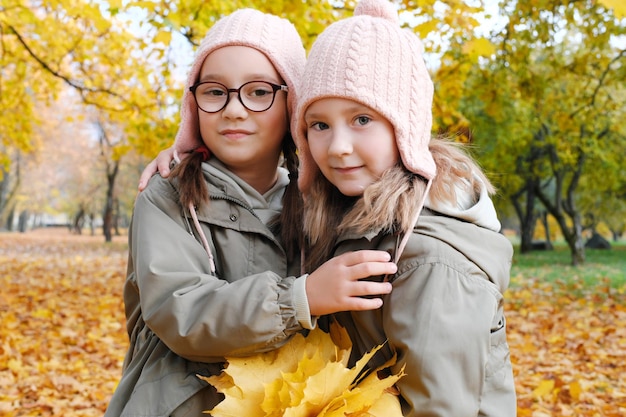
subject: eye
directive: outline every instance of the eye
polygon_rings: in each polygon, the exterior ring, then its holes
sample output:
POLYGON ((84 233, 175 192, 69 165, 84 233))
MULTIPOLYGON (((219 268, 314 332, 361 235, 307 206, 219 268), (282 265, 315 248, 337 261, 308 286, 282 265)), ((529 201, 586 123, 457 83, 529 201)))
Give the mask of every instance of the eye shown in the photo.
POLYGON ((251 91, 249 95, 256 97, 261 97, 271 94, 271 90, 268 90, 259 88, 252 91, 251 91))
POLYGON ((253 82, 248 84, 244 87, 243 92, 247 97, 254 98, 262 98, 273 94, 273 91, 270 85, 262 82, 253 82))
POLYGON ((309 129, 312 129, 318 131, 322 131, 328 129, 329 127, 326 123, 322 122, 313 122, 312 124, 311 122, 309 129))
POLYGON ((359 116, 356 118, 356 122, 357 124, 362 126, 368 124, 371 120, 371 118, 367 116, 359 116))
POLYGON ((198 86, 197 93, 208 98, 216 97, 220 97, 225 96, 226 92, 224 88, 218 85, 212 84, 202 84, 198 86))
POLYGON ((203 94, 210 96, 212 96, 219 97, 224 95, 225 93, 222 89, 216 88, 210 88, 212 89, 207 89, 203 94))

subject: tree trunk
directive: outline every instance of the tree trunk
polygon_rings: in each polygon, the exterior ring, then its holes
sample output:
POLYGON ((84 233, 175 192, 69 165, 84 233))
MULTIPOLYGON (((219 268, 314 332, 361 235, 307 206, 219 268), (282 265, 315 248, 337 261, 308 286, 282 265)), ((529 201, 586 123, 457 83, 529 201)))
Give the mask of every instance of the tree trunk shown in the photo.
POLYGON ((571 252, 572 258, 572 265, 575 266, 583 265, 585 262, 585 251, 583 239, 582 234, 582 228, 580 220, 579 222, 574 221, 574 224, 572 228, 572 232, 569 237, 566 237, 567 242, 571 252))
POLYGON ((29 214, 27 210, 23 210, 20 214, 18 220, 18 232, 23 233, 27 231, 27 226, 29 214))
POLYGON ((95 220, 95 216, 93 213, 88 215, 89 223, 90 234, 91 236, 95 236, 95 226, 94 224, 95 220))
MULTIPOLYGON (((567 188, 565 182, 566 174, 564 171, 554 170, 554 186, 552 199, 547 195, 546 190, 548 189, 549 181, 543 186, 537 186, 535 191, 537 196, 547 210, 556 220, 571 252, 571 265, 576 266, 584 264, 585 258, 585 251, 582 233, 582 220, 580 212, 576 206, 575 201, 575 193, 586 157, 582 151, 578 156, 576 167, 572 173, 567 188), (571 227, 567 224, 566 214, 571 223, 571 227)), ((552 160, 557 160, 558 158, 553 147, 548 150, 550 150, 552 160)))
POLYGON ((15 205, 13 204, 9 210, 8 213, 6 223, 6 228, 9 232, 14 230, 15 212, 15 205))
POLYGON ((113 163, 113 169, 107 172, 107 189, 104 212, 103 215, 103 233, 105 237, 105 242, 112 242, 113 213, 114 207, 114 189, 116 177, 119 170, 119 160, 113 163))
POLYGON ((540 218, 544 227, 545 236, 546 250, 552 250, 554 249, 553 245, 551 241, 550 230, 548 219, 548 214, 545 210, 540 214, 540 218))
POLYGON ((533 238, 536 226, 537 217, 538 217, 534 208, 535 201, 534 187, 529 179, 525 186, 511 197, 511 200, 519 220, 520 224, 520 235, 521 239, 520 244, 520 249, 521 253, 528 253, 532 251, 532 246, 533 238), (522 209, 522 202, 519 201, 525 196, 525 207, 522 209))
POLYGON ((82 234, 82 228, 84 221, 85 211, 82 205, 79 209, 78 213, 75 215, 72 228, 72 232, 77 234, 80 235, 82 234))
POLYGON ((4 218, 5 211, 10 210, 14 212, 10 214, 11 220, 11 224, 8 228, 9 230, 13 230, 13 224, 16 206, 15 199, 21 183, 21 153, 17 151, 17 155, 12 163, 14 166, 14 170, 12 173, 6 170, 4 166, 0 164, 0 218, 4 218), (16 177, 13 180, 12 176, 16 177))
POLYGON ((113 221, 113 225, 115 233, 115 236, 121 236, 119 228, 119 223, 120 207, 119 198, 115 198, 114 203, 114 208, 115 208, 114 212, 113 221))

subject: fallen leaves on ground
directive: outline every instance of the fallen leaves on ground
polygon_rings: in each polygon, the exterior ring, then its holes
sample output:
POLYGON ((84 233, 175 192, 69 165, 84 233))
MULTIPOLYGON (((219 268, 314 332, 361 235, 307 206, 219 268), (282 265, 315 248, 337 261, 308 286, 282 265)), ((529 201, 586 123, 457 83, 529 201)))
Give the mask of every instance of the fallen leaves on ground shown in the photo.
POLYGON ((124 245, 103 245, 103 237, 73 236, 66 232, 48 230, 44 233, 14 234, 0 234, 0 350, 0 416, 101 416, 119 379, 123 358, 128 345, 125 329, 122 293, 126 264, 124 245))
POLYGON ((615 417, 626 415, 626 302, 623 291, 611 289, 608 283, 598 285, 592 292, 571 282, 550 284, 532 279, 518 277, 519 284, 507 292, 508 311, 507 315, 508 337, 514 369, 518 399, 518 417, 574 416, 615 417))
MULTIPOLYGON (((118 238, 118 243, 104 244, 102 236, 74 236, 63 230, 43 230, 21 234, 0 232, 0 395, 0 416, 101 416, 119 380, 123 358, 128 345, 125 329, 122 290, 125 275, 127 254, 124 237, 118 238)), ((626 303, 623 290, 615 290, 601 284, 592 292, 585 288, 542 283, 529 277, 513 277, 516 284, 506 295, 508 335, 517 388, 519 417, 575 416, 614 417, 626 415, 626 303)))

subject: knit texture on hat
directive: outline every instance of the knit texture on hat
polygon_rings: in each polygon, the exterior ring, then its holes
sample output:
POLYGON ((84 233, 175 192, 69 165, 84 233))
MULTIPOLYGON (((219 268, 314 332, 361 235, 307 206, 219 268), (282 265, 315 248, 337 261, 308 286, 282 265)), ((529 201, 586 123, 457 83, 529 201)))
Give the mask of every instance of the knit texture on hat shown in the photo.
POLYGON ((299 87, 299 97, 295 115, 294 137, 298 146, 300 165, 299 185, 302 192, 306 193, 318 169, 311 156, 306 137, 307 127, 303 116, 309 105, 322 98, 348 98, 370 107, 388 119, 394 127, 397 144, 403 164, 410 171, 418 174, 428 180, 435 176, 436 168, 428 147, 431 136, 433 85, 423 59, 423 48, 421 42, 412 31, 400 28, 397 12, 388 0, 363 0, 358 3, 353 16, 330 25, 316 40, 309 54, 302 81, 299 87))
POLYGON ((179 154, 193 150, 202 144, 199 128, 198 108, 189 87, 197 82, 201 68, 207 56, 216 49, 227 46, 246 46, 254 48, 265 54, 271 62, 288 87, 287 100, 288 112, 291 117, 296 103, 296 84, 300 80, 304 67, 306 55, 300 36, 292 23, 287 20, 271 14, 267 14, 253 9, 240 9, 216 22, 202 41, 197 51, 189 73, 181 105, 181 123, 175 141, 175 151, 179 154))

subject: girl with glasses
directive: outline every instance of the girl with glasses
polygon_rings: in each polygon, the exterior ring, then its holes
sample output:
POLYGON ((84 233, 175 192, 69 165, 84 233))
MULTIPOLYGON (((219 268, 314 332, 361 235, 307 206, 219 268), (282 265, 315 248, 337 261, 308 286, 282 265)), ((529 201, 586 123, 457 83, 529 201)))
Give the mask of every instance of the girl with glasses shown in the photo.
POLYGON ((294 333, 315 327, 317 315, 339 311, 379 308, 382 302, 379 295, 390 291, 391 284, 358 281, 371 275, 392 274, 397 270, 386 251, 361 251, 334 258, 309 275, 300 275, 300 244, 302 237, 302 200, 297 188, 298 165, 289 121, 297 99, 296 83, 301 76, 306 56, 296 29, 286 20, 251 9, 242 9, 216 22, 201 43, 190 71, 182 102, 181 122, 174 146, 177 162, 168 179, 155 175, 136 200, 129 236, 129 263, 124 298, 130 346, 124 361, 123 374, 105 416, 198 416, 215 406, 223 397, 199 377, 220 374, 225 356, 243 356, 274 349, 284 344, 294 333), (327 297, 308 300, 308 294, 331 290, 327 297))

